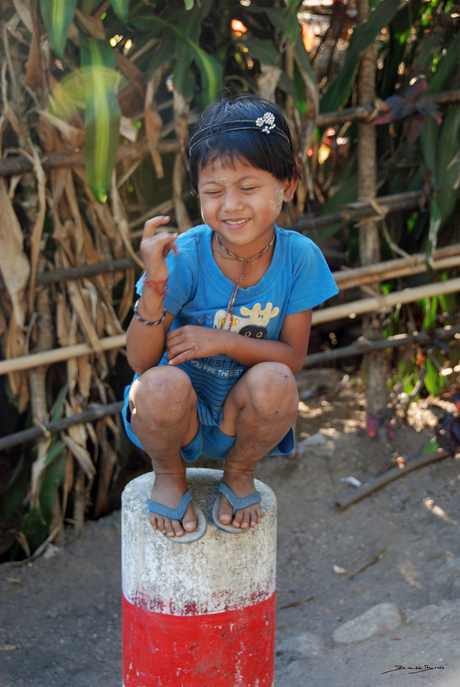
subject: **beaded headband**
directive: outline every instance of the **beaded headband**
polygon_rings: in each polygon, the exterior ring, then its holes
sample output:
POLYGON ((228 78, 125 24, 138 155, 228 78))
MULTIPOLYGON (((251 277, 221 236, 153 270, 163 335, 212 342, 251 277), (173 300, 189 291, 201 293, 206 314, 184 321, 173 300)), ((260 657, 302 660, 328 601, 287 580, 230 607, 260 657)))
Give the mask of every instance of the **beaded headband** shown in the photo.
POLYGON ((213 126, 204 127, 198 131, 191 137, 189 145, 189 154, 195 146, 208 138, 222 134, 240 130, 253 130, 262 132, 267 135, 274 133, 284 137, 290 146, 290 141, 285 132, 276 125, 275 120, 275 115, 270 112, 266 112, 255 120, 239 120, 232 122, 223 122, 220 129, 213 126))

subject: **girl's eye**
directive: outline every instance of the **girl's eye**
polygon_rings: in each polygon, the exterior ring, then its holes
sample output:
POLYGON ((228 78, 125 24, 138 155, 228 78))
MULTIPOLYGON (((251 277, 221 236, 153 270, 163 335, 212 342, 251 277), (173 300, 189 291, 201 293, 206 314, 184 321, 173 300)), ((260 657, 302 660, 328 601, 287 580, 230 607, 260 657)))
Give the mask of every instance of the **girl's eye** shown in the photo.
POLYGON ((256 189, 256 187, 245 187, 241 189, 244 191, 252 191, 256 189))

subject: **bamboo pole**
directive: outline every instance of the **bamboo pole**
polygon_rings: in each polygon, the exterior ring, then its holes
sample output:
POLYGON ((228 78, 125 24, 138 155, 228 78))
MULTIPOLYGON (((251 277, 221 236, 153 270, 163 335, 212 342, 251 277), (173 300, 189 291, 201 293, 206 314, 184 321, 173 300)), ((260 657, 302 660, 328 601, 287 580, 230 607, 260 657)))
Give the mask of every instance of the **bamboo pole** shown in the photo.
MULTIPOLYGON (((0 375, 15 371, 30 369, 42 365, 65 361, 69 359, 95 353, 95 351, 92 346, 86 343, 82 343, 74 345, 50 350, 36 354, 32 354, 0 361, 0 375)), ((126 333, 104 338, 100 340, 102 350, 106 351, 124 347, 126 343, 126 333)))
MULTIPOLYGON (((300 217, 296 222, 286 228, 303 233, 307 233, 319 228, 339 223, 368 219, 376 216, 375 210, 369 202, 361 200, 343 206, 338 212, 317 217, 305 216, 300 217)), ((422 191, 412 191, 399 194, 394 194, 378 197, 374 200, 390 212, 410 210, 416 209, 420 207, 420 202, 423 196, 422 191)))
MULTIPOLYGON (((359 120, 358 125, 358 190, 358 200, 370 201, 373 206, 377 193, 377 160, 376 127, 367 121, 359 120)), ((370 351, 364 355, 364 372, 366 380, 367 412, 376 417, 387 405, 386 370, 384 354, 379 351, 370 351)), ((375 81, 377 56, 375 46, 371 45, 361 56, 358 68, 357 83, 358 105, 365 105, 375 100, 375 81)), ((381 257, 377 212, 376 215, 360 223, 359 230, 359 250, 361 264, 365 266, 380 263, 381 257)), ((376 305, 376 309, 364 310, 366 314, 362 322, 363 335, 370 340, 383 338, 383 325, 376 305)), ((369 0, 356 0, 358 24, 367 21, 370 13, 369 0)), ((376 292, 379 286, 378 279, 370 284, 376 292)))
POLYGON ((313 312, 312 324, 318 324, 356 316, 362 314, 377 312, 385 308, 391 308, 399 304, 408 303, 424 298, 428 298, 442 294, 453 293, 460 291, 460 278, 454 278, 454 279, 433 283, 388 294, 382 294, 377 297, 372 297, 343 304, 327 308, 313 312))
MULTIPOLYGON (((411 302, 423 298, 432 297, 439 294, 454 293, 460 291, 460 278, 444 281, 408 289, 402 291, 356 301, 319 310, 313 312, 312 321, 313 325, 337 320, 383 309, 393 307, 398 304, 411 302)), ((0 375, 20 370, 31 369, 37 366, 62 361, 96 352, 87 342, 76 345, 54 349, 44 352, 0 361, 0 375)), ((100 340, 102 350, 106 351, 124 347, 126 343, 126 333, 114 336, 107 337, 100 340)))
POLYGON ((438 328, 432 331, 415 332, 411 334, 401 334, 383 339, 370 341, 362 337, 356 340, 352 345, 338 348, 310 355, 307 356, 303 365, 304 369, 314 367, 319 364, 342 358, 362 355, 366 352, 374 350, 383 350, 405 346, 415 343, 423 344, 434 342, 438 339, 454 338, 460 334, 460 326, 449 326, 442 328, 438 328))
MULTIPOLYGON (((426 254, 416 254, 408 258, 404 258, 382 262, 377 264, 333 273, 334 278, 340 291, 350 289, 361 285, 374 282, 378 279, 380 281, 389 280, 405 276, 423 273, 428 271, 426 254)), ((435 254, 435 258, 430 266, 433 270, 439 270, 452 268, 460 265, 460 243, 456 245, 440 251, 435 254), (448 249, 453 248, 452 254, 448 249)))
POLYGON ((121 412, 124 402, 119 401, 107 405, 94 407, 80 413, 32 428, 0 438, 0 450, 5 450, 17 445, 36 439, 48 433, 57 433, 75 425, 82 424, 111 415, 115 415, 121 412))

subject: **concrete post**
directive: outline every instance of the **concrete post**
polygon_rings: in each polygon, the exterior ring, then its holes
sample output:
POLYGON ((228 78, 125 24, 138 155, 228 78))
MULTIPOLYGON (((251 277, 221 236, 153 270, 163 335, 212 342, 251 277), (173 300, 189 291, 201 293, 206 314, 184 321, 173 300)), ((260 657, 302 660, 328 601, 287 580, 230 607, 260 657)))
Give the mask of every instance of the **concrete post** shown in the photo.
POLYGON ((261 493, 262 523, 243 534, 235 535, 221 531, 212 524, 211 513, 223 471, 193 468, 187 470, 187 480, 194 499, 204 512, 208 522, 208 530, 203 538, 190 544, 178 545, 150 527, 147 503, 155 477, 152 472, 133 480, 124 490, 122 508, 123 661, 123 687, 272 687, 274 683, 275 585, 276 563, 276 497, 270 488, 256 480, 256 489, 261 493))

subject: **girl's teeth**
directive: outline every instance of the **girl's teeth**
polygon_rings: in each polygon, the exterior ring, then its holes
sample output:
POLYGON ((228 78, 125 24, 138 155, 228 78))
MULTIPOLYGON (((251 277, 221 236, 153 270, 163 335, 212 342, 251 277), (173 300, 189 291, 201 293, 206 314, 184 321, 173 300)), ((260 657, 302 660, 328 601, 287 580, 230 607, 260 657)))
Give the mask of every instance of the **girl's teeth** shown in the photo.
POLYGON ((237 221, 227 221, 227 224, 233 225, 237 225, 245 223, 248 220, 244 219, 243 220, 237 221))

